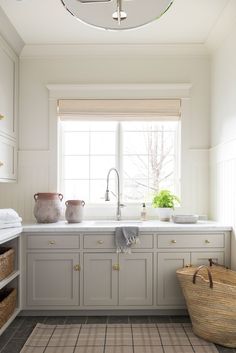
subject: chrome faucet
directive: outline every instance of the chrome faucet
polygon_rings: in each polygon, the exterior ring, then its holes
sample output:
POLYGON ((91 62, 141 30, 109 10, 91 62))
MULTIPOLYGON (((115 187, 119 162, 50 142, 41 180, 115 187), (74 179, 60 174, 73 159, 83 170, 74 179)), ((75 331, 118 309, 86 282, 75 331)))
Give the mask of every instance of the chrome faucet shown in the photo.
POLYGON ((120 178, 118 170, 116 168, 112 168, 108 171, 107 178, 107 185, 105 195, 105 201, 110 201, 109 192, 109 177, 111 172, 114 171, 116 173, 117 177, 117 205, 116 216, 116 220, 119 221, 121 220, 121 207, 125 207, 124 206, 120 201, 120 178))

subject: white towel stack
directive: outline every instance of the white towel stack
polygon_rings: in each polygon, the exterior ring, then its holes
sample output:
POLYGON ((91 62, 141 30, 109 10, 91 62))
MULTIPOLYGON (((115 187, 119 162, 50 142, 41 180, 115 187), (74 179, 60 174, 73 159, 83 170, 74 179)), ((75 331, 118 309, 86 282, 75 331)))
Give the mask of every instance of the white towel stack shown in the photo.
POLYGON ((0 209, 0 229, 11 228, 20 227, 22 226, 21 221, 22 223, 22 219, 15 210, 11 209, 0 209))

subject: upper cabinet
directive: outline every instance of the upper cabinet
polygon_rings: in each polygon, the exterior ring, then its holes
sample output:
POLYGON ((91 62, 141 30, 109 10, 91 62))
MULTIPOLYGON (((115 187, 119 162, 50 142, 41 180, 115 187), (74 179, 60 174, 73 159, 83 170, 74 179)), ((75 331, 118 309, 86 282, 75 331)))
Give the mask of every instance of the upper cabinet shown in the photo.
POLYGON ((4 181, 4 182, 16 180, 16 170, 17 162, 16 164, 17 148, 17 123, 18 101, 18 57, 2 38, 0 36, 0 144, 1 148, 0 159, 0 182, 4 181))

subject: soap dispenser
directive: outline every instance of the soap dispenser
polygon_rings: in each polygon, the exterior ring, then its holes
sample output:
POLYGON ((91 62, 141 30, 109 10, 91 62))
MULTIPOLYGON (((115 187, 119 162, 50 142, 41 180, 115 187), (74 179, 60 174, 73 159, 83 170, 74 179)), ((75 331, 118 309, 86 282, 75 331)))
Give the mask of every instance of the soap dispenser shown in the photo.
POLYGON ((145 203, 142 203, 141 218, 142 221, 146 221, 147 220, 147 216, 146 205, 145 203))

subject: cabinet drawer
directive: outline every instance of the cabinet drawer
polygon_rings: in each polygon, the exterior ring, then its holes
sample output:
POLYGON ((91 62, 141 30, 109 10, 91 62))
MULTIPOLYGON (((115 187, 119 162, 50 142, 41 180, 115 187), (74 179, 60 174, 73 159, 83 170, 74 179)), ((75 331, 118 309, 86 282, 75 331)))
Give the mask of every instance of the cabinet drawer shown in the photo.
POLYGON ((36 235, 28 236, 27 245, 28 245, 28 249, 70 249, 79 248, 79 236, 63 235, 56 235, 50 234, 52 235, 36 235))
MULTIPOLYGON (((99 235, 87 234, 88 235, 84 235, 84 248, 87 249, 113 249, 116 247, 115 242, 115 238, 114 234, 103 235, 99 235)), ((147 234, 149 235, 141 235, 139 236, 140 242, 137 244, 132 245, 131 249, 152 249, 153 247, 153 235, 147 234)))
POLYGON ((85 235, 84 236, 84 240, 83 244, 85 249, 114 249, 115 247, 115 241, 114 236, 113 234, 109 234, 105 235, 104 234, 98 235, 91 234, 87 234, 85 235))
POLYGON ((139 240, 141 241, 137 244, 132 246, 133 249, 152 249, 154 247, 153 240, 153 235, 151 234, 143 234, 139 236, 139 240))
POLYGON ((197 233, 199 234, 183 234, 185 235, 177 234, 179 235, 174 234, 158 235, 158 248, 213 248, 223 248, 225 245, 225 237, 224 233, 210 234, 201 234, 197 233))

